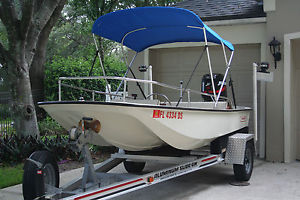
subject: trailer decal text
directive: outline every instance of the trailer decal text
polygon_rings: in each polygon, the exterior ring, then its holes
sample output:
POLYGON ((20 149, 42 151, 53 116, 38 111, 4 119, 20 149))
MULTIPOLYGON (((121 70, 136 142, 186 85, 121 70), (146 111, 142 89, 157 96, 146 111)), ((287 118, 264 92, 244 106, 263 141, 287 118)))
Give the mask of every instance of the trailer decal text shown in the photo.
POLYGON ((174 119, 183 119, 183 112, 173 111, 167 111, 157 110, 153 110, 153 118, 159 118, 174 119))
POLYGON ((191 162, 193 163, 189 163, 179 166, 163 171, 159 172, 155 174, 154 174, 153 178, 156 179, 158 179, 163 180, 163 179, 171 177, 176 175, 178 171, 179 172, 182 172, 194 167, 197 166, 197 162, 191 162))

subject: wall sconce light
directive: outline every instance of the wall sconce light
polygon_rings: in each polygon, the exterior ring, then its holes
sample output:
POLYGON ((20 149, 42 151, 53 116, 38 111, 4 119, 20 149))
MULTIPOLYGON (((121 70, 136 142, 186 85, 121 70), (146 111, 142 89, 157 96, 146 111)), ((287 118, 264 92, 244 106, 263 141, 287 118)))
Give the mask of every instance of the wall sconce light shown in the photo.
POLYGON ((270 41, 268 45, 270 46, 270 51, 274 58, 275 68, 276 70, 277 66, 277 61, 280 61, 281 60, 281 56, 280 49, 281 43, 273 37, 273 40, 271 42, 270 41))

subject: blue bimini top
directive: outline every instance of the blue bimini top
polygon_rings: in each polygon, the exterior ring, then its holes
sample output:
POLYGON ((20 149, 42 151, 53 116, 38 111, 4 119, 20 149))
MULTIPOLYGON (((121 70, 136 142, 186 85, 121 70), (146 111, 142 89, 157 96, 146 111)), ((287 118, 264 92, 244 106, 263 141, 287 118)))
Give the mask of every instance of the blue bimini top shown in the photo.
POLYGON ((123 44, 129 48, 137 52, 140 52, 149 47, 160 44, 179 42, 205 42, 205 36, 204 32, 206 32, 207 41, 218 44, 222 43, 232 51, 234 51, 233 45, 229 42, 223 39, 215 32, 202 22, 202 20, 194 13, 188 10, 179 8, 169 7, 139 7, 136 8, 121 10, 110 13, 107 14, 98 18, 95 22, 92 29, 92 33, 100 36, 123 44))

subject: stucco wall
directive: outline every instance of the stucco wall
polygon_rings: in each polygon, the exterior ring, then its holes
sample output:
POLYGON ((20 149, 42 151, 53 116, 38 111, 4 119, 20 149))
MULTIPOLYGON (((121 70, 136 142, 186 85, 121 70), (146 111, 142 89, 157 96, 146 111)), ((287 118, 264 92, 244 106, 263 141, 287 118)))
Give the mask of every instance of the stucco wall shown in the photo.
MULTIPOLYGON (((284 129, 283 100, 283 63, 284 55, 282 55, 282 61, 277 63, 278 68, 276 70, 274 69, 273 58, 267 46, 266 50, 267 54, 266 55, 267 59, 272 65, 272 71, 274 71, 274 82, 267 85, 267 100, 266 110, 267 114, 266 119, 266 159, 270 161, 283 161, 284 157, 284 129)), ((267 16, 266 31, 267 32, 266 39, 267 41, 271 41, 274 35, 282 44, 283 42, 284 34, 296 32, 300 32, 300 10, 299 12, 300 4, 300 0, 276 0, 276 10, 274 11, 267 12, 267 16)), ((281 52, 283 53, 283 49, 281 52)))

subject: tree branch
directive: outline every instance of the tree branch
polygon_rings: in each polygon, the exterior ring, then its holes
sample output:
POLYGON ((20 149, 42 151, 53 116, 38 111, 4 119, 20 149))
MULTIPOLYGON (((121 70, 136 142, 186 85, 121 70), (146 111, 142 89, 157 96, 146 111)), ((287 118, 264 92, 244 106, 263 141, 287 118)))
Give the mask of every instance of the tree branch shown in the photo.
POLYGON ((7 31, 8 38, 10 46, 10 48, 15 48, 15 44, 14 41, 16 41, 20 35, 19 36, 20 30, 19 23, 21 22, 18 20, 15 8, 14 1, 12 0, 2 0, 0 10, 1 16, 0 14, 1 20, 7 31))
POLYGON ((58 5, 61 0, 45 0, 38 11, 36 13, 34 16, 33 22, 30 27, 30 32, 28 36, 30 40, 36 40, 38 36, 45 26, 53 13, 55 9, 58 5))
POLYGON ((115 0, 112 0, 109 6, 108 13, 112 12, 115 7, 117 2, 119 1, 115 0))
POLYGON ((3 11, 3 7, 1 3, 0 5, 0 19, 2 22, 3 24, 4 18, 3 11))
MULTIPOLYGON (((2 11, 4 16, 6 20, 10 22, 12 24, 16 24, 14 23, 18 20, 17 18, 16 9, 15 11, 14 1, 10 0, 2 0, 2 7, 3 7, 2 11)), ((4 20, 3 23, 5 23, 4 20)))
POLYGON ((25 39, 28 33, 29 27, 32 19, 34 7, 34 1, 32 0, 26 0, 23 2, 22 9, 22 17, 20 25, 20 30, 22 37, 22 39, 25 39))
POLYGON ((34 19, 30 26, 29 31, 27 37, 27 46, 26 44, 27 51, 26 58, 29 65, 31 65, 34 54, 39 36, 46 25, 51 18, 52 15, 55 10, 61 2, 65 3, 65 0, 44 0, 43 4, 36 14, 34 15, 34 19))
POLYGON ((33 61, 31 66, 29 67, 43 67, 39 65, 34 65, 34 63, 39 63, 35 60, 42 59, 42 63, 44 63, 45 54, 46 46, 49 36, 50 33, 55 24, 60 16, 62 10, 66 2, 66 0, 61 0, 58 5, 55 9, 47 23, 41 32, 39 36, 38 41, 36 45, 36 52, 33 58, 33 61))
POLYGON ((37 0, 36 2, 35 0, 34 9, 34 13, 37 13, 40 9, 41 7, 42 9, 42 5, 43 5, 45 0, 37 0))
POLYGON ((7 62, 8 55, 9 53, 8 52, 4 47, 0 41, 0 63, 3 64, 7 62))

